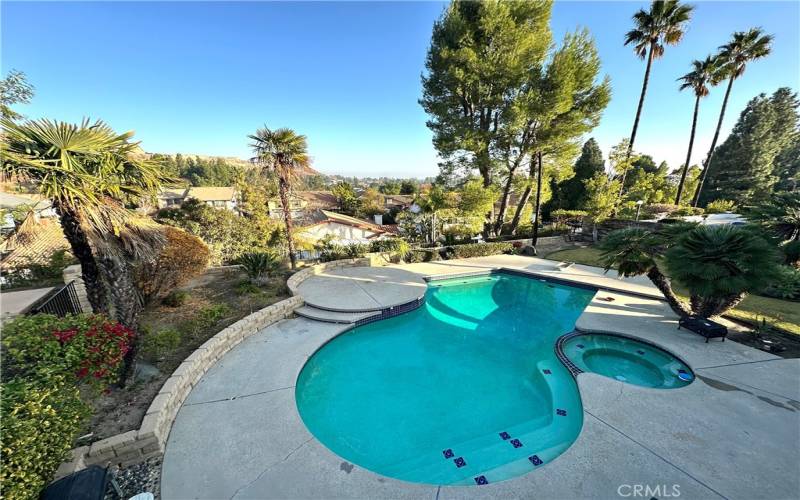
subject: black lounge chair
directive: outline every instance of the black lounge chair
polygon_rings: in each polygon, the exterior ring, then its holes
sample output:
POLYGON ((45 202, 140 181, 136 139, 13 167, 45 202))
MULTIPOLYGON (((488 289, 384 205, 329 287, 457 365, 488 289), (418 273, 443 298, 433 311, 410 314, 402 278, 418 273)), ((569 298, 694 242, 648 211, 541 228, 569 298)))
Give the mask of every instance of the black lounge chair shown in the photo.
POLYGON ((104 468, 97 465, 92 465, 87 468, 64 477, 50 484, 40 495, 39 500, 103 500, 106 496, 106 491, 111 484, 117 498, 122 498, 122 493, 112 471, 108 468, 104 468))
POLYGON ((681 318, 678 323, 678 329, 685 328, 706 338, 706 344, 712 338, 720 338, 721 336, 723 343, 728 333, 728 329, 725 326, 707 319, 693 316, 681 318))

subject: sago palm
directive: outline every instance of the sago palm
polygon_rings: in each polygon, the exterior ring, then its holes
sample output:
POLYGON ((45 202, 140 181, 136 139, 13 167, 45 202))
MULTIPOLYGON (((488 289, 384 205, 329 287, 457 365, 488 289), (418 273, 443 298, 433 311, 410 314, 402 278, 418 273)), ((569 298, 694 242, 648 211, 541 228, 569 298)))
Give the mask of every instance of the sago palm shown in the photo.
POLYGON ((712 164, 713 154, 718 140, 733 82, 745 72, 748 63, 766 57, 770 54, 773 36, 764 33, 761 28, 753 28, 743 32, 735 32, 732 36, 732 40, 719 48, 718 58, 723 78, 727 78, 728 82, 717 125, 705 162, 703 170, 692 200, 692 206, 697 206, 704 183, 712 164))
POLYGON ((602 252, 601 258, 606 271, 615 268, 620 276, 628 277, 646 275, 664 296, 672 310, 680 317, 690 316, 691 312, 685 303, 674 293, 669 280, 659 269, 656 260, 662 253, 669 240, 665 237, 640 228, 630 228, 611 232, 602 240, 599 246, 602 252))
POLYGON ((641 9, 633 15, 634 28, 625 35, 625 45, 633 44, 635 53, 642 59, 646 61, 646 69, 628 149, 628 158, 633 149, 639 122, 648 85, 653 60, 663 56, 666 45, 677 45, 683 37, 686 25, 690 18, 693 6, 682 4, 676 0, 654 0, 648 11, 641 9))
POLYGON ((778 258, 776 248, 752 229, 728 225, 702 225, 695 228, 678 238, 677 242, 666 251, 665 260, 672 279, 685 286, 690 291, 692 310, 695 315, 706 318, 723 314, 735 306, 749 293, 758 291, 770 284, 776 273, 778 258))
POLYGON ((693 70, 678 79, 682 82, 679 90, 691 89, 695 96, 695 102, 689 143, 686 160, 682 170, 675 200, 675 205, 679 205, 680 203, 686 177, 690 163, 694 142, 700 102, 701 99, 709 94, 709 86, 714 86, 718 84, 720 80, 719 57, 708 56, 702 61, 696 60, 692 62, 693 70))
POLYGON ((87 120, 77 124, 46 120, 29 121, 18 123, 4 118, 2 125, 3 172, 32 183, 41 195, 49 199, 60 220, 64 234, 81 266, 88 297, 95 312, 109 312, 108 299, 110 295, 116 319, 135 329, 141 302, 132 277, 131 260, 153 258, 163 239, 155 224, 139 217, 123 206, 128 203, 139 203, 145 198, 154 196, 164 182, 169 182, 157 165, 145 159, 137 143, 131 141, 132 133, 118 134, 102 121, 91 123, 87 120))
POLYGON ((292 217, 289 196, 298 170, 308 166, 310 161, 308 156, 306 136, 298 134, 289 128, 281 128, 273 130, 265 127, 248 137, 252 140, 251 146, 255 154, 253 160, 259 164, 264 171, 275 173, 278 179, 279 191, 285 226, 289 256, 292 269, 296 269, 295 245, 293 239, 292 217))

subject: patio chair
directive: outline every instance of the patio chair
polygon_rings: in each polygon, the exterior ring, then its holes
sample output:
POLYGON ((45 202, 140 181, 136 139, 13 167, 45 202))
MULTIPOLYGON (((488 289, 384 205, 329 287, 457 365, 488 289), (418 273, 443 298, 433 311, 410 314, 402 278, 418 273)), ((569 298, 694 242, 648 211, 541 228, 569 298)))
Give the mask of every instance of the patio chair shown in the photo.
POLYGON ((103 500, 106 495, 106 491, 110 483, 118 498, 122 498, 122 492, 114 477, 114 473, 108 468, 104 468, 97 465, 93 465, 64 477, 50 484, 40 495, 40 500, 103 500))
POLYGON ((728 329, 725 326, 710 320, 693 316, 679 319, 678 325, 678 329, 685 328, 704 337, 707 344, 710 338, 720 338, 721 336, 723 343, 728 333, 728 329))

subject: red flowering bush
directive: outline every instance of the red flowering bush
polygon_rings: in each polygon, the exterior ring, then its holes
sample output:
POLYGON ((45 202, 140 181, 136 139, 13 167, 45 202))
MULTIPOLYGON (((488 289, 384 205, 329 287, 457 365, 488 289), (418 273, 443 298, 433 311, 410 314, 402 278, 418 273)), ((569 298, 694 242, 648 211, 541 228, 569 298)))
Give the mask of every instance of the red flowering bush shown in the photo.
POLYGON ((4 327, 2 343, 4 353, 3 378, 20 377, 27 379, 47 378, 52 375, 64 375, 75 379, 79 382, 85 381, 103 390, 116 380, 123 358, 130 348, 135 336, 133 331, 100 315, 80 315, 61 318, 50 315, 21 316, 4 327))

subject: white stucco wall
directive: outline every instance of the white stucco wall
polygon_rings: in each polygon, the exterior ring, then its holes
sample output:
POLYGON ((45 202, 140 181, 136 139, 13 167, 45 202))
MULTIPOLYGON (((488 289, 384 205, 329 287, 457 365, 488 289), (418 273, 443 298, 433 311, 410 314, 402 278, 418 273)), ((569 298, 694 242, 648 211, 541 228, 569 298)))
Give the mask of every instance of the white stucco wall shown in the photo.
POLYGON ((339 240, 360 240, 366 242, 371 237, 375 236, 376 233, 368 230, 355 227, 334 222, 328 222, 321 224, 302 229, 301 234, 313 240, 317 240, 329 235, 339 240))

